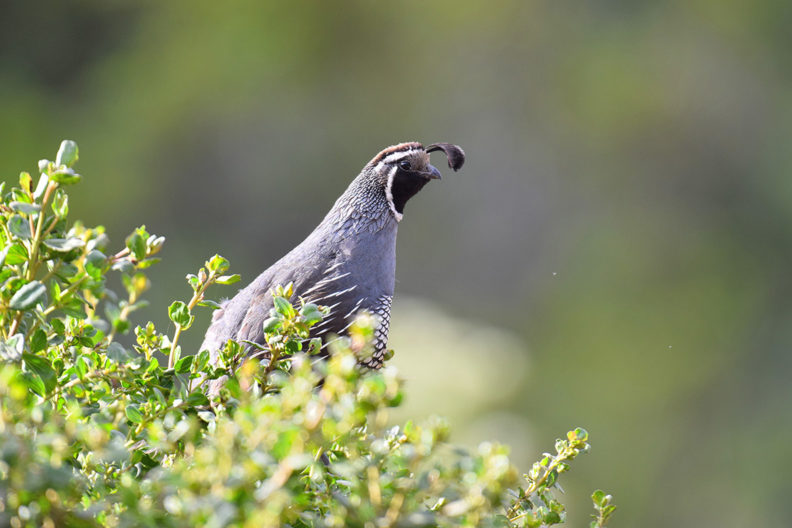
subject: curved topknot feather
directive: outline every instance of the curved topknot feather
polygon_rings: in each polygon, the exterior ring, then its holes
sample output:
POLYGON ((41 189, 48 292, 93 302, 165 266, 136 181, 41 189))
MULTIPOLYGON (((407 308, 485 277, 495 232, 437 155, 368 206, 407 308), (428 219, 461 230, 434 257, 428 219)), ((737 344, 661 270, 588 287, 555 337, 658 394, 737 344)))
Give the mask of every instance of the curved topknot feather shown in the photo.
POLYGON ((465 154, 462 148, 456 145, 448 143, 434 143, 425 148, 426 152, 431 152, 441 150, 445 153, 448 159, 448 166, 455 171, 458 171, 463 165, 465 161, 465 154))

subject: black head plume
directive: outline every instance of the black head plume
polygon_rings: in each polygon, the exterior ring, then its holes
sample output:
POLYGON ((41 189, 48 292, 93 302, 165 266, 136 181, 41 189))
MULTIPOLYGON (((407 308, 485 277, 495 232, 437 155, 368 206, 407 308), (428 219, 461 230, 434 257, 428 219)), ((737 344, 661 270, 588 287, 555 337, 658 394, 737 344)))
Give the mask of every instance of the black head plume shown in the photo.
POLYGON ((448 159, 448 166, 455 171, 458 171, 463 165, 465 161, 465 153, 459 146, 448 143, 435 143, 426 147, 425 150, 428 153, 439 150, 442 150, 446 155, 448 159))

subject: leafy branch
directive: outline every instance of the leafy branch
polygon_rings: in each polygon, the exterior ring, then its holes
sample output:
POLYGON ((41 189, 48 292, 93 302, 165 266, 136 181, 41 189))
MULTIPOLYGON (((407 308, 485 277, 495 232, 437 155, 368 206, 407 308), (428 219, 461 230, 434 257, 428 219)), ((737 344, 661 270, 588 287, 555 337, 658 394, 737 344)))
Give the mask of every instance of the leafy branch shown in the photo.
POLYGON ((176 301, 170 305, 168 312, 169 318, 176 326, 168 357, 168 368, 173 368, 179 359, 180 353, 178 342, 182 332, 190 327, 194 321, 192 311, 197 305, 210 306, 214 308, 220 308, 217 303, 205 299, 205 291, 213 284, 221 284, 225 285, 232 284, 240 280, 240 276, 236 274, 232 275, 221 275, 228 270, 230 265, 227 259, 215 254, 199 271, 197 275, 191 274, 187 276, 187 280, 193 290, 193 295, 186 305, 183 301, 176 301))
MULTIPOLYGON (((0 484, 0 525, 18 526, 320 526, 539 526, 563 522, 564 506, 553 495, 571 460, 589 449, 587 431, 578 428, 556 443, 556 455, 544 454, 521 483, 504 446, 487 442, 471 453, 449 444, 449 426, 440 419, 389 427, 389 411, 403 400, 403 385, 394 367, 372 372, 358 366, 372 348, 377 319, 365 313, 356 319, 347 336, 324 343, 310 334, 328 313, 327 308, 304 302, 290 284, 273 290, 274 307, 263 325, 264 344, 228 342, 213 361, 209 350, 181 352, 180 337, 192 327, 197 306, 219 307, 206 297, 210 286, 236 283, 225 258, 215 254, 196 274, 187 275, 192 297, 172 303, 167 312, 176 329, 170 337, 151 322, 134 326, 134 346, 124 346, 116 338, 132 329, 131 316, 146 302, 141 298, 149 286, 146 270, 155 263, 165 240, 139 227, 128 236, 122 249, 109 251, 110 242, 103 228, 67 223, 68 198, 64 187, 82 179, 72 168, 78 157, 77 144, 64 140, 54 162, 41 160, 38 186, 26 172, 12 190, 0 184, 0 484), (126 293, 122 296, 108 288, 110 274, 119 274, 126 293)), ((610 495, 598 490, 591 496, 596 510, 591 527, 603 527, 615 509, 610 495)))

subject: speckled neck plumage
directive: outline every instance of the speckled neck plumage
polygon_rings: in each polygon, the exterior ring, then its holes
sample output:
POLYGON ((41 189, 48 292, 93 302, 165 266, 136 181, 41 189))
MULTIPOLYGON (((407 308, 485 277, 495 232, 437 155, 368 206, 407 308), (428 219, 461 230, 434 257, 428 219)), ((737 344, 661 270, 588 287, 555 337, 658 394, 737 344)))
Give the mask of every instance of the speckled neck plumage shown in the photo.
POLYGON ((362 231, 375 232, 381 230, 390 222, 397 222, 401 219, 395 215, 388 203, 384 184, 378 180, 381 176, 368 170, 364 170, 349 186, 345 192, 341 195, 323 220, 323 224, 332 224, 344 238, 362 231))

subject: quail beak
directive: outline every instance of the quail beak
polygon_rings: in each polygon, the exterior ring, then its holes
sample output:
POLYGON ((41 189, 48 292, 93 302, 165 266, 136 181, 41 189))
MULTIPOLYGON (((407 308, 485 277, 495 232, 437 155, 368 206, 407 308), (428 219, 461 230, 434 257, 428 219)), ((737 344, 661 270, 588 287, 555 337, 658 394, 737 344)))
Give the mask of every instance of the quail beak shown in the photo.
POLYGON ((427 171, 423 173, 427 178, 428 179, 441 179, 441 174, 438 169, 431 165, 429 165, 427 171))

